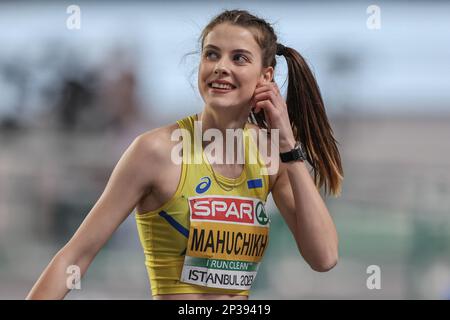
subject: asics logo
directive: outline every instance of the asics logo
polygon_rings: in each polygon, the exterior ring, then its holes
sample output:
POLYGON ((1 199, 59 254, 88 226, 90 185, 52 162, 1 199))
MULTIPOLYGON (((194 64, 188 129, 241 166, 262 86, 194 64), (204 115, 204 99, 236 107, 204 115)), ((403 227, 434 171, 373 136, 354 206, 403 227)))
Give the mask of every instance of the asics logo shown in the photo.
POLYGON ((195 193, 201 194, 205 192, 210 188, 211 184, 211 180, 210 178, 205 176, 201 178, 202 182, 201 182, 197 185, 195 191, 197 192, 195 193))

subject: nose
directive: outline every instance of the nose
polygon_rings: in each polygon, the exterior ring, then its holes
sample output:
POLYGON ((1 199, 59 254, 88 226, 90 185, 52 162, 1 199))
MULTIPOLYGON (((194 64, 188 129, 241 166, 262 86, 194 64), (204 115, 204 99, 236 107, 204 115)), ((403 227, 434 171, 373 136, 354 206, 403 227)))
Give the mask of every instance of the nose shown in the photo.
POLYGON ((229 72, 228 68, 225 65, 224 61, 221 58, 220 62, 219 60, 215 66, 214 71, 215 74, 228 74, 229 72))

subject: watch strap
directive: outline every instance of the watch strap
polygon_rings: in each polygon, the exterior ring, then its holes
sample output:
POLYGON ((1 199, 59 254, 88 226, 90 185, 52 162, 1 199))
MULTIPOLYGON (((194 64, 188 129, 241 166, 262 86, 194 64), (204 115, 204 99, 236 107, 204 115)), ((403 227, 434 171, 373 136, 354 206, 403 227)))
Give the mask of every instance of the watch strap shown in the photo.
POLYGON ((295 161, 299 160, 302 161, 306 160, 306 155, 304 151, 303 150, 301 143, 299 143, 301 142, 297 143, 295 147, 289 151, 288 152, 280 153, 280 157, 282 162, 288 162, 295 161))

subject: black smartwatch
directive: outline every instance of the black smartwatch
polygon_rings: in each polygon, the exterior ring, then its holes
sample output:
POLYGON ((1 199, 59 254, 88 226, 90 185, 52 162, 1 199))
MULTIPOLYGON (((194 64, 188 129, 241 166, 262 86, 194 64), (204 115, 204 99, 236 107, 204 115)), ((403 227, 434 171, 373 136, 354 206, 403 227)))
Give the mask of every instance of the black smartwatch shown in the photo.
POLYGON ((297 143, 293 149, 287 152, 281 153, 280 152, 280 157, 282 162, 288 162, 295 161, 299 160, 302 161, 306 160, 306 154, 303 149, 302 145, 299 141, 297 143))

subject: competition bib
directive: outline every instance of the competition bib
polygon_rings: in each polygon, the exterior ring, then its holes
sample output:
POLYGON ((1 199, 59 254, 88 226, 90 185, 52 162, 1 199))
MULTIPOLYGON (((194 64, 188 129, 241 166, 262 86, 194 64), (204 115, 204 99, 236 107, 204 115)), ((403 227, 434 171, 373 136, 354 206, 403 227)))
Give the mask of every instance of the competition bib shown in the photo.
POLYGON ((249 290, 256 276, 259 265, 268 243, 270 220, 265 211, 264 204, 261 199, 235 196, 197 196, 188 198, 190 213, 190 227, 186 253, 180 281, 207 287, 241 290, 249 290))

